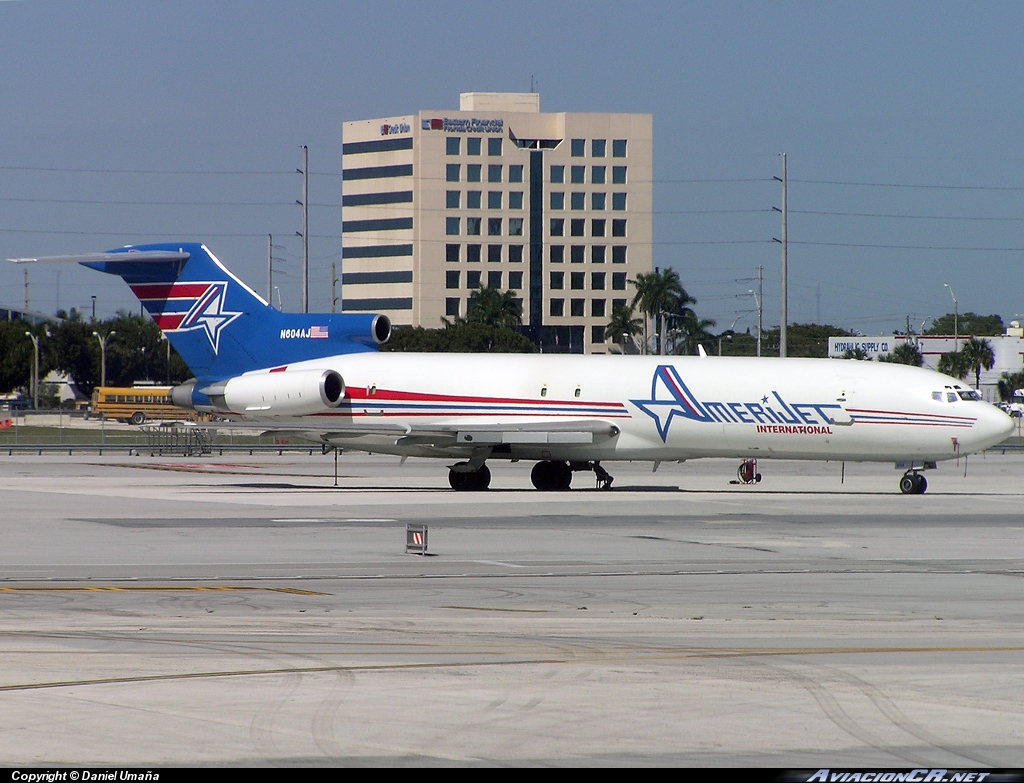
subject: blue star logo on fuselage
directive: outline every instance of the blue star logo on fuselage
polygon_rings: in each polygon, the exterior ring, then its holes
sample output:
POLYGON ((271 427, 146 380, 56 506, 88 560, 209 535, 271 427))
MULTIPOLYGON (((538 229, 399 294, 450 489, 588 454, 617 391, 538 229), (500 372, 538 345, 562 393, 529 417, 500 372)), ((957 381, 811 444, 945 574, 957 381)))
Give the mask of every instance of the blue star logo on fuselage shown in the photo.
POLYGON ((677 416, 696 421, 709 422, 713 420, 685 385, 674 367, 670 365, 660 365, 653 375, 650 399, 640 399, 629 401, 654 420, 661 439, 666 442, 672 419, 677 416))

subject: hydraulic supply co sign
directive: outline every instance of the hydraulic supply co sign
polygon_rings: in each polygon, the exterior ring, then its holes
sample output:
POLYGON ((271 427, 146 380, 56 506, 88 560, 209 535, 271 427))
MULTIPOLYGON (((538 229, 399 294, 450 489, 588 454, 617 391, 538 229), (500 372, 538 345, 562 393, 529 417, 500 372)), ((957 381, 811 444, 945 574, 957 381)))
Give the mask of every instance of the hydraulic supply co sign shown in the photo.
POLYGON ((432 119, 423 119, 421 123, 422 130, 438 130, 456 133, 503 133, 503 119, 455 118, 434 118, 432 119))

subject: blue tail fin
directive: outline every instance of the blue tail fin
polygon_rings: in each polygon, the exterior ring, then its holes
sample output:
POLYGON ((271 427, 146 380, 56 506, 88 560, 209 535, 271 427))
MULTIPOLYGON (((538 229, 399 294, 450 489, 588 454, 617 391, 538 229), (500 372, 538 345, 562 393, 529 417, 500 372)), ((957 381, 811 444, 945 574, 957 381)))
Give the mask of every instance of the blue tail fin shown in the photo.
POLYGON ((252 370, 271 367, 338 354, 374 350, 377 344, 386 340, 391 330, 387 316, 371 314, 284 314, 275 309, 228 270, 204 245, 168 243, 120 248, 82 262, 87 267, 122 276, 197 378, 205 381, 224 379, 252 370))

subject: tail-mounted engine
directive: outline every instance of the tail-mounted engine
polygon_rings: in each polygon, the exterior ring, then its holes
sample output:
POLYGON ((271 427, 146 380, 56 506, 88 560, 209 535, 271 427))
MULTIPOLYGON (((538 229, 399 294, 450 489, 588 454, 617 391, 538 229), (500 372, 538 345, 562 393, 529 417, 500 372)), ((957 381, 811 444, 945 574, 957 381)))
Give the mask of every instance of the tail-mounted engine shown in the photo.
POLYGON ((242 375, 198 389, 194 380, 172 389, 172 400, 177 406, 217 412, 228 412, 250 416, 264 415, 270 417, 307 415, 338 407, 345 397, 345 384, 341 375, 333 370, 297 370, 293 371, 265 372, 242 375))

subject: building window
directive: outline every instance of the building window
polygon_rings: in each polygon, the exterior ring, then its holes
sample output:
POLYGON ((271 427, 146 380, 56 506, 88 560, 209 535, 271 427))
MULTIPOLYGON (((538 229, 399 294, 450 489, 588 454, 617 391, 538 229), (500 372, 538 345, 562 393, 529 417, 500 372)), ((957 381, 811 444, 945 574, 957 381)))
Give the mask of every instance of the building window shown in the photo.
POLYGON ((460 147, 461 137, 446 137, 446 155, 460 155, 460 147))
POLYGON ((606 207, 606 193, 600 192, 592 193, 592 210, 604 210, 606 207))
POLYGON ((581 192, 573 192, 571 195, 571 210, 581 210, 585 209, 585 193, 581 192))
POLYGON ((549 305, 549 311, 551 316, 556 317, 562 317, 564 314, 564 299, 551 299, 549 305))
POLYGON ((446 181, 451 182, 460 182, 460 171, 461 167, 460 164, 446 164, 446 181))
POLYGON ((502 251, 502 246, 497 244, 490 244, 488 247, 488 262, 494 263, 501 261, 502 251))
POLYGON ((550 263, 564 263, 564 246, 560 245, 550 245, 549 258, 550 263))
POLYGON ((593 299, 591 302, 591 317, 605 317, 606 313, 606 300, 602 299, 593 299))
POLYGON ((460 244, 446 244, 446 262, 458 262, 460 259, 460 244))
POLYGON ((612 184, 626 184, 627 178, 627 166, 612 166, 612 184))
POLYGON ((599 158, 605 157, 606 151, 606 139, 592 139, 591 146, 592 151, 591 153, 592 157, 599 158))
POLYGON ((446 298, 445 300, 446 316, 459 316, 459 307, 460 299, 456 297, 454 298, 446 298))
POLYGON ((585 166, 570 166, 570 179, 572 184, 583 184, 585 181, 585 166))
POLYGON ((594 237, 601 237, 605 236, 606 224, 606 219, 592 219, 592 231, 591 235, 594 237))
POLYGON ((606 172, 606 166, 592 166, 592 171, 591 180, 592 184, 605 184, 606 172))
POLYGON ((612 299, 612 308, 613 312, 616 308, 626 308, 627 304, 627 299, 612 299))
POLYGON ((571 263, 584 263, 585 259, 585 245, 573 245, 571 248, 571 263))
POLYGON ((477 217, 467 217, 467 235, 481 235, 481 218, 477 217))
POLYGON ((626 250, 626 246, 613 246, 612 251, 612 263, 623 264, 627 263, 626 250))
POLYGON ((562 290, 564 287, 564 272, 560 271, 553 271, 549 273, 550 289, 557 290, 562 290))
POLYGON ((605 343, 605 325, 592 325, 591 330, 591 342, 595 344, 605 343))
POLYGON ((524 197, 524 193, 521 191, 513 191, 508 194, 508 209, 516 209, 520 210, 523 209, 524 197))
POLYGON ((626 219, 614 219, 612 222, 612 237, 626 237, 626 219))
POLYGON ((606 257, 606 247, 602 245, 595 245, 591 247, 592 263, 599 264, 604 264, 606 257))
POLYGON ((565 167, 562 165, 552 165, 550 168, 550 179, 551 183, 559 184, 564 182, 564 173, 565 167))
POLYGON ((550 210, 560 210, 564 209, 564 192, 550 192, 550 210))
POLYGON ((585 272, 572 272, 570 275, 570 285, 572 290, 585 290, 585 272))
POLYGON ((461 195, 460 191, 454 191, 450 190, 446 192, 446 208, 460 208, 461 195))
POLYGON ((488 156, 500 156, 502 153, 502 138, 498 137, 490 137, 488 140, 488 156))
POLYGON ((467 209, 481 209, 481 204, 482 192, 480 191, 471 190, 467 192, 467 209))
POLYGON ((626 290, 626 272, 612 272, 612 290, 626 290))
POLYGON ((502 226, 502 218, 488 218, 488 236, 501 236, 502 226))
POLYGON ((481 137, 467 137, 467 154, 473 156, 479 156, 481 153, 481 137))
POLYGON ((488 287, 498 289, 502 288, 502 271, 489 271, 487 277, 487 283, 488 287))
POLYGON ((446 234, 452 236, 456 236, 460 234, 460 218, 456 217, 446 217, 446 234))
POLYGON ((570 144, 572 157, 583 157, 585 154, 585 139, 572 139, 570 144))
POLYGON ((575 298, 570 300, 570 313, 572 317, 583 317, 585 310, 585 299, 581 298, 575 298))
POLYGON ((460 281, 460 272, 456 270, 446 271, 446 289, 458 289, 460 281))
POLYGON ((509 165, 509 177, 508 181, 511 183, 519 183, 523 182, 523 165, 519 164, 517 165, 509 165))
POLYGON ((474 263, 479 263, 481 260, 481 250, 482 246, 479 244, 469 244, 467 247, 467 262, 474 263))
POLYGON ((612 145, 612 156, 616 158, 626 158, 627 139, 614 139, 612 145))
POLYGON ((626 193, 612 193, 612 209, 615 211, 622 211, 626 210, 626 193))
POLYGON ((479 288, 481 284, 481 272, 478 270, 471 270, 467 272, 466 282, 467 284, 467 289, 473 290, 479 288))
POLYGON ((521 263, 523 259, 523 245, 509 245, 509 263, 521 263))
POLYGON ((523 287, 523 271, 509 271, 509 289, 516 290, 521 290, 523 287))
POLYGON ((498 164, 488 164, 488 181, 494 183, 500 183, 502 180, 502 165, 498 164))
POLYGON ((585 236, 585 219, 572 219, 570 222, 570 226, 571 236, 575 236, 580 237, 585 236))
POLYGON ((605 272, 591 272, 591 290, 605 290, 605 272))
POLYGON ((522 236, 523 232, 524 218, 509 218, 508 225, 509 223, 509 236, 522 236))
POLYGON ((481 164, 467 164, 467 182, 481 182, 481 172, 482 168, 481 164))
POLYGON ((499 210, 502 208, 502 192, 498 191, 488 191, 488 209, 499 210))
POLYGON ((565 220, 560 218, 552 218, 550 221, 550 236, 564 236, 564 224, 565 220))

